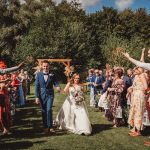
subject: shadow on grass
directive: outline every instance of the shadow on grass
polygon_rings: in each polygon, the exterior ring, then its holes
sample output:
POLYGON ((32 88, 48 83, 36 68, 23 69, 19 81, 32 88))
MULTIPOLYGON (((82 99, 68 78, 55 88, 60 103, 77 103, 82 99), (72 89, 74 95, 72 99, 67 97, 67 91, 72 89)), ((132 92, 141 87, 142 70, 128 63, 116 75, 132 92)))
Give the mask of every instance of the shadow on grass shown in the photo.
POLYGON ((38 143, 39 144, 45 142, 45 141, 32 142, 28 141, 24 141, 20 142, 12 142, 0 144, 0 149, 3 150, 16 150, 23 149, 27 149, 33 146, 33 144, 38 143))
POLYGON ((145 127, 145 128, 142 132, 142 136, 150 136, 150 126, 149 126, 145 127))
POLYGON ((4 141, 8 140, 8 141, 13 138, 16 139, 29 139, 40 138, 50 136, 61 136, 67 133, 64 132, 59 130, 54 134, 52 135, 45 134, 43 131, 43 127, 41 115, 41 110, 39 113, 40 107, 35 105, 31 99, 31 101, 27 101, 27 103, 25 107, 17 109, 20 111, 17 111, 15 116, 13 125, 10 130, 10 134, 9 134, 6 136, 0 135, 0 139, 1 138, 1 136, 4 141))
POLYGON ((110 124, 92 124, 92 135, 97 134, 105 130, 109 130, 112 129, 112 125, 110 124))

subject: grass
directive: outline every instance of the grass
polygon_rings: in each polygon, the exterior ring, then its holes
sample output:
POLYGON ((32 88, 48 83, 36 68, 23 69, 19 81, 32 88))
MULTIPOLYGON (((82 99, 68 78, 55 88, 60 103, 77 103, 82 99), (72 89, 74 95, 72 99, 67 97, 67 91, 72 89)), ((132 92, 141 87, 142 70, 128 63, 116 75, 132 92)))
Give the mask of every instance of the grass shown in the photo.
MULTIPOLYGON (((96 150, 142 150, 146 150, 150 149, 150 148, 143 145, 145 141, 150 140, 150 139, 146 133, 149 130, 146 130, 144 136, 136 137, 131 137, 128 135, 129 129, 126 127, 121 127, 116 129, 112 128, 112 124, 105 119, 102 112, 98 112, 93 108, 88 107, 89 114, 92 125, 93 131, 91 136, 85 136, 77 135, 70 133, 58 130, 55 135, 49 136, 44 134, 43 131, 41 115, 41 111, 40 107, 34 104, 34 88, 32 85, 31 90, 31 94, 28 98, 26 105, 27 106, 23 108, 17 109, 17 112, 14 124, 11 128, 9 135, 5 136, 0 133, 0 150, 11 150, 15 149, 16 150, 20 149, 39 150, 96 150)), ((55 118, 57 113, 62 105, 65 99, 66 95, 60 95, 59 93, 55 93, 55 98, 53 110, 53 118, 55 118)), ((89 96, 87 93, 87 106, 89 106, 89 96)))

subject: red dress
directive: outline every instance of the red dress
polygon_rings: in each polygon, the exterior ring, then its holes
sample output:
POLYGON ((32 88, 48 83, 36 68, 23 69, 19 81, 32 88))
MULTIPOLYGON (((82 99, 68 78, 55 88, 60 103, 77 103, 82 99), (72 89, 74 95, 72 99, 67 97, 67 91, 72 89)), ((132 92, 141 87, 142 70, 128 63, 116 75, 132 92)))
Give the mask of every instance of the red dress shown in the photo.
POLYGON ((15 74, 12 75, 12 80, 11 84, 13 87, 17 87, 18 89, 20 82, 17 78, 17 75, 15 74))
POLYGON ((6 87, 2 88, 2 82, 0 85, 1 85, 0 92, 0 122, 2 122, 5 127, 9 129, 9 128, 11 124, 10 111, 10 107, 9 102, 8 91, 4 88, 6 87), (4 114, 5 112, 5 116, 4 114))

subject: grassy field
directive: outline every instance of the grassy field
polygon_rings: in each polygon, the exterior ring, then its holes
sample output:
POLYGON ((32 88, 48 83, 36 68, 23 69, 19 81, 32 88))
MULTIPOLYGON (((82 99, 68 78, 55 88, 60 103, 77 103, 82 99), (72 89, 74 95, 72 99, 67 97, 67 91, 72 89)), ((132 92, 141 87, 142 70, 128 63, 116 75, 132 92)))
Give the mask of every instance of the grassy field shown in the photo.
MULTIPOLYGON (((9 135, 5 136, 0 133, 0 150, 26 149, 33 150, 90 150, 145 150, 150 150, 150 148, 143 145, 145 141, 149 140, 147 130, 143 136, 133 138, 128 135, 129 129, 126 127, 121 127, 116 129, 112 128, 111 122, 108 122, 103 116, 103 112, 97 112, 96 109, 88 107, 88 109, 93 130, 92 135, 88 136, 77 135, 70 133, 62 131, 57 130, 55 135, 45 135, 43 132, 41 116, 41 111, 40 107, 34 104, 34 88, 32 85, 31 90, 31 94, 28 98, 26 106, 23 108, 17 109, 17 112, 14 125, 11 128, 9 135)), ((59 110, 65 99, 66 95, 61 95, 58 93, 56 93, 54 105, 53 110, 53 117, 55 118, 57 113, 59 110)), ((89 100, 87 94, 87 106, 89 106, 89 100)))

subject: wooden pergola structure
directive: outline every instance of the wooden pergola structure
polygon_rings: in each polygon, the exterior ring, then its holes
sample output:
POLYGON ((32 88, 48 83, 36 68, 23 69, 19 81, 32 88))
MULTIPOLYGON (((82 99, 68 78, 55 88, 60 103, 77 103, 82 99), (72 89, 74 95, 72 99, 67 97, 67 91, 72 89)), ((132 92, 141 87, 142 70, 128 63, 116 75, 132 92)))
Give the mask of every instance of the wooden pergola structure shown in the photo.
POLYGON ((69 78, 69 74, 71 73, 71 69, 70 66, 71 68, 71 63, 72 59, 37 59, 39 67, 40 66, 41 66, 43 61, 46 60, 50 62, 54 62, 61 63, 66 67, 66 71, 64 72, 67 77, 69 78))

